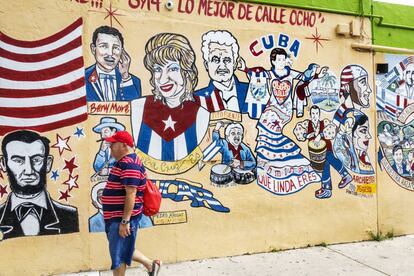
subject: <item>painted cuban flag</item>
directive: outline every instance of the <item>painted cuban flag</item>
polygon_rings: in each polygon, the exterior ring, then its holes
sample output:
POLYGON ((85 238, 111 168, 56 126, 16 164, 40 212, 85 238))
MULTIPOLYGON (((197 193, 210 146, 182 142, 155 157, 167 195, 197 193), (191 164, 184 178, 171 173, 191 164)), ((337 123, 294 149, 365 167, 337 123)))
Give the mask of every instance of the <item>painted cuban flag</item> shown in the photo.
POLYGON ((209 121, 209 112, 192 101, 185 101, 179 107, 171 108, 161 102, 161 100, 154 100, 154 96, 147 97, 138 99, 131 102, 131 121, 133 137, 137 148, 144 153, 155 159, 163 161, 177 161, 186 157, 195 150, 202 140, 207 130, 209 121))
POLYGON ((248 113, 249 117, 255 119, 259 119, 270 97, 268 87, 268 80, 270 77, 269 73, 262 67, 255 67, 248 70, 247 74, 249 79, 249 83, 248 92, 246 98, 243 112, 248 113))
POLYGON ((211 161, 219 152, 221 148, 221 147, 219 144, 219 140, 215 140, 207 146, 203 151, 203 161, 206 162, 211 161))
POLYGON ((55 34, 43 39, 34 41, 25 41, 12 38, 3 33, 0 34, 0 135, 19 129, 28 129, 41 132, 49 131, 78 123, 87 119, 87 112, 82 50, 82 19, 80 18, 66 28, 55 34))
POLYGON ((168 198, 177 202, 191 200, 191 207, 204 207, 212 210, 218 212, 230 212, 230 209, 224 206, 219 200, 215 198, 212 192, 203 188, 201 184, 182 179, 177 179, 173 180, 160 180, 159 188, 163 198, 168 198))

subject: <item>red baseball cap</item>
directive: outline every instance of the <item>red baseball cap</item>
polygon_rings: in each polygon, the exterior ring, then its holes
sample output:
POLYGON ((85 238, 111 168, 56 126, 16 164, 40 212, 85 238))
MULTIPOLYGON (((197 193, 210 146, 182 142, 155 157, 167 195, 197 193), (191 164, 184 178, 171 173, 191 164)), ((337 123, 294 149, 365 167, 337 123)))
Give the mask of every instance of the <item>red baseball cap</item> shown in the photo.
POLYGON ((118 142, 124 143, 131 147, 135 146, 134 145, 133 139, 131 135, 126 131, 118 131, 113 135, 103 139, 107 142, 113 143, 118 142))

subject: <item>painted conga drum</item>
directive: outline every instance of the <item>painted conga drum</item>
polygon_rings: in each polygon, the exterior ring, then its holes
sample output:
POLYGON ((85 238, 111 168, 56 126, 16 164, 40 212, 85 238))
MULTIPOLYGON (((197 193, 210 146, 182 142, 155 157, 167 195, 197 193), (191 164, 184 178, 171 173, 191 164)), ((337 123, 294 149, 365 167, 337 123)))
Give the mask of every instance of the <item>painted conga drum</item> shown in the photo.
POLYGON ((233 181, 232 171, 231 167, 225 164, 217 164, 211 167, 210 179, 213 184, 220 185, 224 185, 228 184, 233 181))
POLYGON ((326 152, 327 148, 326 143, 324 140, 320 140, 319 144, 317 146, 314 141, 314 140, 310 141, 309 141, 308 145, 310 161, 313 168, 315 170, 319 172, 322 172, 325 165, 326 157, 326 152))
POLYGON ((232 172, 233 178, 235 183, 240 184, 246 184, 250 183, 256 179, 255 172, 256 171, 247 170, 243 170, 239 168, 233 168, 232 172))

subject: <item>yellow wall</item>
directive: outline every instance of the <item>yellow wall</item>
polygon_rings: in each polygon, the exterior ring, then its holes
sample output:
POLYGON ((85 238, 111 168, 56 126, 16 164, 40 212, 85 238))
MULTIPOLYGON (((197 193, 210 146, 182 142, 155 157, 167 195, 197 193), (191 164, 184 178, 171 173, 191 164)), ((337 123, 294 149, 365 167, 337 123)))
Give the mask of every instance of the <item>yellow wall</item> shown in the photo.
MULTIPOLYGON (((282 196, 273 194, 259 187, 256 181, 247 185, 233 185, 229 187, 219 187, 210 184, 210 162, 200 171, 196 165, 186 172, 174 175, 160 174, 149 170, 149 177, 158 180, 173 180, 177 178, 198 182, 231 212, 216 212, 206 207, 191 207, 189 200, 176 202, 167 198, 163 199, 161 211, 167 214, 181 210, 186 210, 186 223, 159 225, 143 230, 139 234, 137 245, 147 256, 171 262, 269 251, 273 249, 284 249, 324 243, 337 243, 369 239, 368 231, 393 231, 397 234, 413 233, 409 214, 412 204, 413 193, 399 187, 375 166, 378 144, 373 137, 369 143, 368 154, 375 170, 373 188, 377 187, 377 193, 353 195, 337 188, 340 178, 339 174, 331 168, 333 193, 331 198, 322 200, 315 198, 315 191, 320 188, 320 182, 310 184, 296 193, 282 196)), ((249 52, 249 45, 255 40, 269 34, 275 35, 275 42, 281 32, 301 42, 297 59, 293 59, 293 68, 304 72, 310 62, 329 67, 329 71, 337 77, 335 88, 339 89, 341 71, 346 65, 355 64, 362 66, 368 73, 368 85, 374 90, 373 54, 353 50, 349 45, 354 42, 369 43, 370 25, 368 20, 339 15, 315 12, 316 23, 313 27, 259 22, 254 20, 238 19, 233 20, 197 14, 198 1, 194 1, 196 8, 192 14, 178 13, 179 1, 175 1, 175 8, 169 12, 161 2, 158 12, 154 6, 132 9, 126 1, 112 1, 111 6, 119 14, 112 23, 124 36, 126 50, 132 59, 130 73, 140 78, 142 96, 151 95, 150 72, 144 67, 145 44, 154 35, 164 32, 178 33, 188 38, 195 53, 198 72, 198 89, 208 86, 209 78, 204 66, 201 50, 201 35, 211 30, 229 30, 237 40, 240 47, 239 55, 245 59, 248 67, 261 66, 268 70, 270 50, 256 58, 249 52), (335 35, 335 25, 342 23, 348 24, 352 20, 363 23, 362 36, 353 38, 335 35), (324 39, 316 51, 316 44, 309 38, 317 33, 324 39)), ((62 203, 77 207, 79 216, 79 232, 61 235, 11 238, 0 241, 1 265, 0 275, 35 275, 103 269, 109 269, 110 263, 105 233, 89 233, 88 218, 97 212, 91 203, 90 192, 95 182, 91 182, 91 176, 95 173, 92 164, 99 145, 100 135, 91 130, 104 115, 89 115, 86 121, 63 128, 42 133, 51 140, 51 146, 57 142, 56 133, 63 137, 70 137, 69 144, 72 151, 65 150, 61 156, 56 148, 51 149, 54 159, 53 169, 59 169, 60 177, 56 182, 48 178, 48 190, 52 198, 62 203), (77 167, 74 172, 78 176, 79 188, 73 188, 67 201, 59 200, 60 192, 68 187, 62 183, 69 177, 68 171, 63 169, 66 161, 76 156, 77 167), (85 137, 77 138, 74 134, 77 125, 85 130, 85 137)), ((90 2, 82 4, 77 1, 21 1, 4 2, 1 31, 8 36, 20 40, 38 40, 49 36, 63 29, 82 16, 83 20, 82 44, 85 68, 96 62, 89 48, 93 32, 100 25, 110 25, 109 17, 105 19, 110 5, 109 1, 104 0, 102 8, 92 7, 90 2)), ((282 131, 299 146, 303 155, 308 157, 307 142, 299 142, 293 134, 294 127, 299 122, 309 118, 310 102, 305 109, 305 118, 293 118, 282 131)), ((257 121, 243 114, 242 121, 245 130, 243 142, 249 145, 254 154, 257 121)), ((369 133, 376 137, 375 95, 370 93, 370 108, 364 108, 363 112, 369 116, 369 133)), ((211 142, 210 134, 214 127, 210 127, 200 146, 203 151, 211 142)), ((131 131, 129 116, 107 115, 121 121, 131 131)), ((248 82, 246 75, 238 70, 236 74, 240 81, 248 82)), ((334 113, 322 111, 322 118, 332 120, 334 113)), ((8 185, 5 172, 0 180, 0 185, 8 185)), ((253 14, 264 6, 251 5, 253 14)), ((10 191, 10 187, 0 199, 3 204, 10 191)), ((292 13, 293 9, 285 9, 286 18, 292 13)), ((242 5, 234 3, 236 11, 242 5)), ((220 153, 215 160, 221 160, 220 153)))
MULTIPOLYGON (((378 218, 379 228, 384 232, 392 232, 398 235, 413 232, 413 218, 410 212, 412 201, 413 181, 407 181, 403 178, 399 178, 399 174, 392 169, 383 167, 382 170, 377 169, 378 183, 378 218)), ((401 70, 400 63, 410 57, 402 55, 392 54, 386 54, 380 53, 375 56, 375 63, 387 63, 389 72, 396 68, 401 70)), ((412 113, 405 112, 412 115, 405 119, 405 116, 399 116, 394 120, 388 120, 378 117, 377 122, 379 125, 381 121, 390 121, 401 127, 412 125, 413 121, 413 117, 412 113)), ((387 159, 383 158, 383 164, 393 165, 392 155, 387 159)), ((386 147, 381 141, 377 140, 378 145, 383 149, 393 149, 390 147, 386 147)), ((380 93, 382 87, 379 81, 377 81, 377 93, 380 93)), ((404 153, 407 154, 411 150, 407 147, 403 146, 404 153)), ((402 83, 398 88, 404 91, 405 83, 402 83)), ((378 139, 382 129, 378 128, 378 139)), ((399 75, 401 79, 404 79, 404 70, 403 74, 399 75)), ((377 75, 378 80, 384 77, 380 75, 377 75)), ((412 106, 412 105, 405 109, 407 112, 412 106)))

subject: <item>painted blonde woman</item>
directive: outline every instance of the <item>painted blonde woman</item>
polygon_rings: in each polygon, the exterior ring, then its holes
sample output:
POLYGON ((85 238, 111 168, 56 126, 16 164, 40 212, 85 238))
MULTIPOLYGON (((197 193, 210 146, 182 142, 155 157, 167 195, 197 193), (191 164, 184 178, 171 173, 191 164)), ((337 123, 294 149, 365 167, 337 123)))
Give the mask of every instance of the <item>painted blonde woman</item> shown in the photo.
POLYGON ((160 33, 149 39, 145 48, 144 66, 151 72, 150 82, 153 95, 138 99, 131 102, 131 110, 132 130, 136 146, 143 156, 150 160, 153 165, 150 169, 168 174, 168 169, 161 170, 162 163, 157 165, 157 161, 177 162, 191 155, 190 162, 183 162, 185 168, 176 166, 175 173, 191 168, 201 157, 198 146, 202 140, 207 130, 209 121, 209 113, 194 102, 193 93, 198 81, 198 73, 195 63, 195 54, 187 38, 179 34, 165 33, 160 33))

